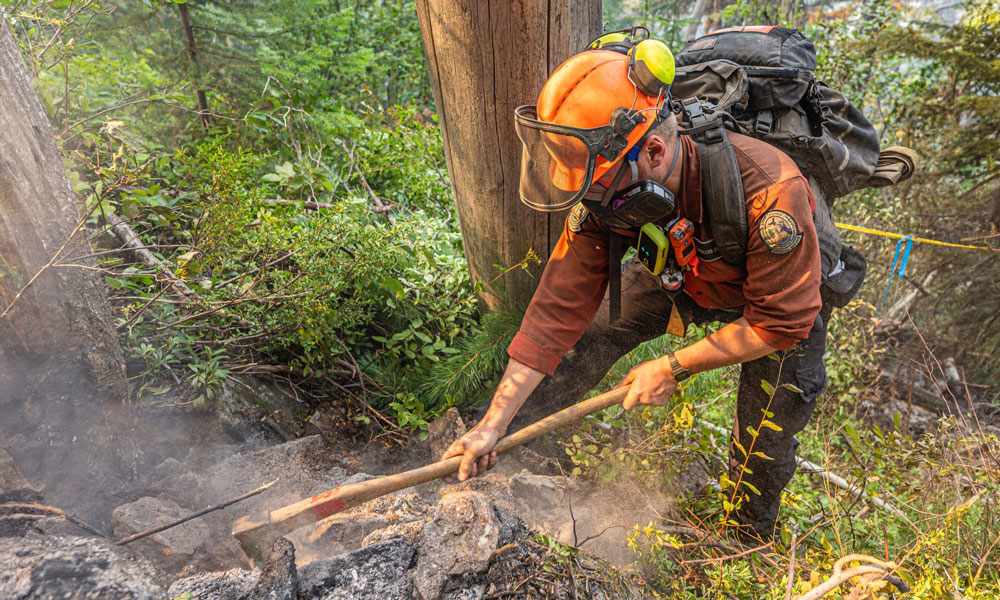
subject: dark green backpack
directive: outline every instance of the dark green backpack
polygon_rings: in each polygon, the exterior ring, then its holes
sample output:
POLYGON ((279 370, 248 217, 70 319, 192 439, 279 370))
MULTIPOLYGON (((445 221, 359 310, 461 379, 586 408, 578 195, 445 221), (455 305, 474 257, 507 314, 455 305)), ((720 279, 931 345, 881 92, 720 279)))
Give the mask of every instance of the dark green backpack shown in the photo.
POLYGON ((858 189, 888 184, 884 178, 872 177, 879 165, 879 138, 872 124, 840 92, 815 79, 816 53, 813 43, 796 29, 769 27, 739 27, 717 31, 690 42, 676 57, 677 73, 670 92, 684 107, 681 131, 696 140, 702 157, 704 208, 722 259, 731 264, 744 264, 748 236, 741 180, 726 130, 735 131, 765 141, 789 155, 807 178, 818 203, 815 218, 820 245, 824 285, 841 297, 835 298, 835 304, 845 304, 861 285, 865 268, 864 258, 851 248, 842 246, 829 209, 835 199, 858 189))

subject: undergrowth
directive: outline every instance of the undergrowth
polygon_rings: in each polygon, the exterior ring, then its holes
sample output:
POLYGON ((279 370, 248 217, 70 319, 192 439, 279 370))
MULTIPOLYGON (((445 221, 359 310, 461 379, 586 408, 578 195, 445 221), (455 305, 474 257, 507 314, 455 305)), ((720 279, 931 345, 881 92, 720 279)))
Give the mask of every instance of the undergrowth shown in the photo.
MULTIPOLYGON (((712 484, 682 496, 664 521, 653 515, 636 515, 628 538, 653 589, 671 598, 785 598, 790 567, 792 595, 803 594, 825 582, 838 558, 857 553, 896 563, 892 574, 908 584, 912 591, 898 598, 996 598, 1000 593, 997 547, 1000 543, 1000 470, 1000 442, 993 430, 962 414, 943 416, 923 432, 908 428, 900 411, 870 412, 871 403, 885 401, 873 385, 878 356, 870 336, 875 323, 861 301, 835 314, 826 361, 831 380, 808 427, 797 436, 802 443, 798 454, 897 510, 898 515, 800 468, 783 495, 780 518, 784 527, 769 554, 755 555, 732 543, 726 531, 730 503, 739 497, 727 475, 728 432, 734 415, 736 367, 695 376, 669 406, 637 408, 627 414, 618 407, 609 408, 562 437, 561 444, 578 475, 609 486, 624 478, 660 490, 681 489, 678 481, 694 472, 712 484), (794 561, 790 550, 794 534, 796 550, 794 561)), ((594 394, 610 388, 635 364, 667 353, 679 343, 666 335, 642 345, 618 362, 594 394)), ((884 579, 851 580, 829 598, 893 598, 894 588, 884 579)))

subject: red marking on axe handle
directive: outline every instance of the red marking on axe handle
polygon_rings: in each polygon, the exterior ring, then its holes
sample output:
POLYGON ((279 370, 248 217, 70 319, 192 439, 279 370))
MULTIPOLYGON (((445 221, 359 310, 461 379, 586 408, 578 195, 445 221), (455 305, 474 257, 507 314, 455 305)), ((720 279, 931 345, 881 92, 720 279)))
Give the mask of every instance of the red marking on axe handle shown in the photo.
MULTIPOLYGON (((313 507, 313 511, 317 519, 323 519, 344 509, 344 502, 342 498, 338 498, 319 504, 313 507)), ((333 491, 328 491, 314 497, 313 500, 321 499, 332 494, 333 491)))

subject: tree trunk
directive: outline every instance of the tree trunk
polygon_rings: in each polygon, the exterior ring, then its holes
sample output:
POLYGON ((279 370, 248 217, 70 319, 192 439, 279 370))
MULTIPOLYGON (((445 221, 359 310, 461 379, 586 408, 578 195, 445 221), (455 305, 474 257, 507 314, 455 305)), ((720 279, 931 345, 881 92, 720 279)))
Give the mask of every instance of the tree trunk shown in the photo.
MULTIPOLYGON (((563 228, 566 212, 548 214, 537 212, 521 203, 518 192, 521 144, 514 130, 513 110, 521 104, 534 104, 545 80, 556 67, 600 33, 601 0, 415 0, 467 258, 473 280, 490 282, 504 269, 521 262, 532 248, 543 261, 549 256, 563 228)), ((498 282, 512 302, 526 303, 534 293, 541 267, 532 265, 529 273, 517 268, 498 282)), ((495 308, 502 298, 499 291, 487 285, 482 296, 487 308, 495 308)))
POLYGON ((127 392, 123 357, 100 275, 91 269, 60 266, 53 256, 73 257, 72 263, 93 265, 93 261, 77 257, 91 253, 83 229, 71 237, 81 219, 53 134, 18 47, 5 21, 0 20, 0 179, 0 314, 0 440, 25 473, 46 484, 46 499, 54 502, 71 497, 78 482, 85 488, 118 477, 116 451, 107 456, 105 445, 115 428, 110 426, 105 411, 120 406, 127 392))
POLYGON ((195 84, 199 115, 202 124, 206 127, 210 125, 211 121, 206 92, 202 85, 200 65, 198 61, 195 40, 186 2, 177 4, 185 37, 185 45, 192 71, 192 80, 195 84))

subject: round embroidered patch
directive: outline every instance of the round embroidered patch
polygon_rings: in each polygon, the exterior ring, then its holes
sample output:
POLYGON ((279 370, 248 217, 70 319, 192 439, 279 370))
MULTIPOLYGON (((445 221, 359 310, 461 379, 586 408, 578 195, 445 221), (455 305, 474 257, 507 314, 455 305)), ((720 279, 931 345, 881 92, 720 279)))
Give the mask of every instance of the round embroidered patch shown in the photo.
POLYGON ((589 213, 585 206, 581 203, 576 204, 567 218, 569 231, 576 233, 581 231, 583 224, 589 213))
POLYGON ((792 251, 800 242, 803 235, 792 216, 787 212, 780 210, 770 210, 763 215, 759 221, 758 229, 761 238, 773 254, 785 254, 792 251))

